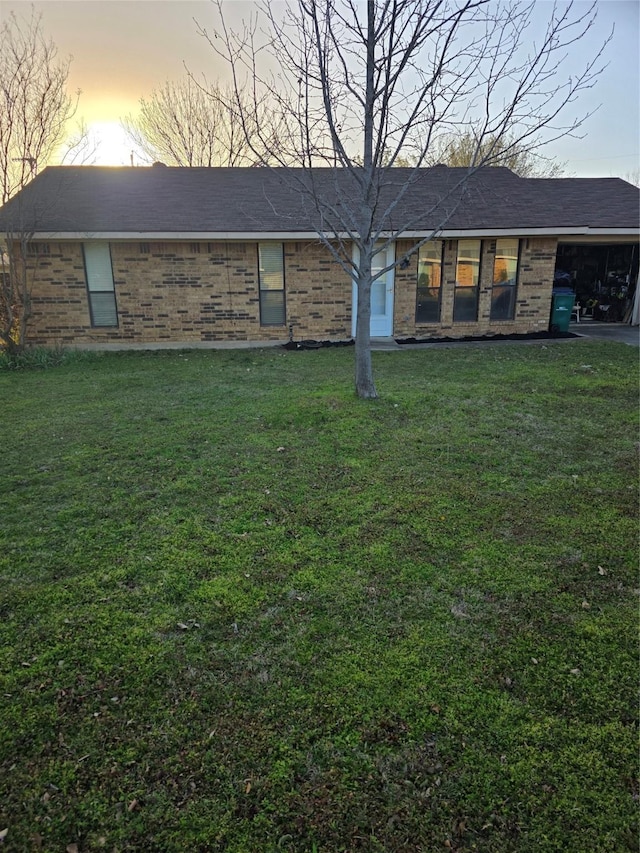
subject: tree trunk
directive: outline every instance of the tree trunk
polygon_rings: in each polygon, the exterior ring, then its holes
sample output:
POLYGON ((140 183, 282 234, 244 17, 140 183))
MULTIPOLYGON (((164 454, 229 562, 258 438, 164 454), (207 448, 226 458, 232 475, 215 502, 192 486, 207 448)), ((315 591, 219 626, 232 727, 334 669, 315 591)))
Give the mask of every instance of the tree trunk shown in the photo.
POLYGON ((355 383, 357 396, 363 399, 374 399, 378 396, 374 382, 373 375, 370 343, 371 291, 371 250, 367 247, 363 247, 360 254, 359 265, 359 274, 357 278, 357 310, 355 352, 355 383))
POLYGON ((374 80, 375 62, 375 0, 367 0, 367 26, 366 89, 364 110, 363 165, 364 194, 362 214, 358 231, 362 242, 359 248, 359 256, 357 282, 358 286, 355 365, 355 382, 357 395, 362 399, 375 399, 378 395, 374 384, 370 344, 371 290, 371 273, 373 250, 370 238, 373 221, 373 201, 372 196, 374 167, 373 148, 375 90, 374 80))
POLYGON ((376 399, 378 395, 374 384, 372 366, 371 352, 369 340, 369 333, 367 329, 366 333, 356 335, 355 350, 355 379, 356 391, 359 398, 364 399, 376 399))
POLYGON ((20 241, 21 245, 18 252, 11 244, 11 237, 6 238, 9 249, 9 264, 0 271, 4 274, 1 295, 2 306, 0 312, 3 321, 1 336, 5 350, 11 355, 17 355, 25 349, 27 341, 27 327, 31 312, 30 292, 28 284, 28 273, 26 259, 28 238, 24 235, 20 241))

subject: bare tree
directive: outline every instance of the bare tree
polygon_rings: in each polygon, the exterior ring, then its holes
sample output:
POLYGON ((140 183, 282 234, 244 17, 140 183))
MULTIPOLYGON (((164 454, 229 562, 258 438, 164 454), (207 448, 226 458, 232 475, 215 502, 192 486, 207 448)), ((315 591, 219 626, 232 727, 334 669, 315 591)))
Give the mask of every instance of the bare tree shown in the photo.
POLYGON ((11 13, 0 28, 0 164, 1 198, 3 204, 28 182, 42 166, 49 162, 64 140, 69 123, 76 111, 79 93, 72 99, 67 92, 70 59, 59 59, 56 45, 42 33, 41 16, 33 11, 29 20, 24 20, 11 13))
MULTIPOLYGON (((0 194, 3 205, 30 181, 57 153, 64 141, 69 123, 76 111, 80 92, 73 99, 66 93, 70 60, 59 60, 56 45, 43 34, 40 15, 32 11, 31 18, 24 20, 11 13, 0 27, 0 194)), ((0 247, 0 346, 15 350, 24 347, 30 310, 30 286, 27 258, 32 232, 24 227, 22 218, 17 216, 0 247)), ((86 130, 80 126, 70 145, 77 152, 83 150, 86 130)))
POLYGON ((13 232, 7 235, 5 245, 0 245, 0 348, 12 354, 21 351, 25 346, 28 321, 31 315, 31 294, 32 282, 28 263, 37 259, 28 257, 33 247, 31 230, 24 229, 19 232, 13 232))
MULTIPOLYGON (((195 167, 230 166, 249 166, 261 164, 268 153, 248 144, 243 126, 234 107, 236 99, 236 90, 227 90, 189 75, 185 79, 175 82, 168 82, 161 88, 153 91, 148 99, 140 98, 140 112, 137 116, 129 115, 123 119, 122 125, 131 140, 150 162, 161 161, 167 165, 195 167)), ((265 104, 261 104, 257 117, 263 126, 271 120, 265 104)), ((247 119, 247 131, 249 113, 246 96, 239 90, 237 95, 247 119)))
POLYGON ((479 141, 473 132, 470 130, 443 140, 430 151, 427 158, 429 165, 443 164, 452 167, 473 167, 478 162, 488 165, 505 167, 522 177, 532 177, 549 178, 560 177, 563 173, 565 165, 543 155, 529 146, 513 143, 508 134, 500 138, 490 134, 479 141))
MULTIPOLYGON (((402 202, 435 144, 452 133, 474 130, 478 153, 462 177, 430 212, 439 221, 434 233, 443 227, 463 195, 465 184, 475 171, 492 160, 493 151, 481 151, 482 142, 489 137, 528 150, 576 130, 587 115, 559 120, 581 91, 594 85, 604 45, 579 66, 579 41, 594 26, 594 7, 575 9, 572 3, 551 7, 546 25, 535 39, 527 34, 533 26, 535 3, 500 4, 494 0, 371 0, 362 5, 351 0, 301 0, 285 6, 263 2, 257 14, 238 31, 228 27, 221 0, 217 0, 219 21, 214 32, 199 28, 214 50, 230 64, 236 108, 251 149, 270 151, 269 162, 285 167, 284 180, 298 189, 311 211, 310 224, 336 260, 357 284, 357 313, 355 383, 359 397, 377 397, 372 373, 370 347, 371 281, 386 274, 389 267, 372 271, 373 257, 418 222, 407 215, 401 218, 402 202), (277 151, 255 118, 264 97, 274 100, 285 119, 277 151), (415 165, 401 185, 391 176, 397 161, 408 154, 415 165), (322 164, 335 170, 335 180, 319 182, 313 169, 322 164), (566 59, 571 61, 570 74, 563 74, 566 59), (248 104, 241 93, 251 92, 248 104), (419 150, 411 150, 418 137, 419 150)), ((402 264, 407 257, 395 257, 394 265, 402 264)))
POLYGON ((66 138, 59 158, 61 165, 94 165, 98 144, 92 137, 86 122, 83 119, 78 122, 74 131, 70 132, 66 138))

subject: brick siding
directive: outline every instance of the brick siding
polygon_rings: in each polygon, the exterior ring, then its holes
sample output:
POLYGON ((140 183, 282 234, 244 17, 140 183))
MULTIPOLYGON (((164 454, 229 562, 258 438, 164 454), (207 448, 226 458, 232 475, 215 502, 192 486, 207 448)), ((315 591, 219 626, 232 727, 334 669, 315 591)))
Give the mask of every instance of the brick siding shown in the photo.
MULTIPOLYGON (((153 242, 121 241, 111 243, 111 256, 119 325, 113 328, 91 328, 81 242, 49 242, 49 253, 30 259, 32 287, 32 315, 29 326, 29 343, 75 345, 109 343, 184 343, 226 341, 285 341, 291 326, 295 340, 306 338, 342 340, 351 338, 352 290, 350 279, 324 246, 315 241, 284 242, 286 324, 282 326, 260 326, 257 242, 153 242)), ((394 333, 396 337, 460 336, 537 331, 548 328, 556 242, 553 238, 522 239, 515 319, 511 321, 489 320, 495 241, 483 239, 477 323, 453 323, 453 310, 457 241, 445 240, 440 324, 416 324, 417 253, 412 254, 408 268, 395 270, 394 333)), ((409 241, 398 241, 397 256, 413 247, 409 241)))

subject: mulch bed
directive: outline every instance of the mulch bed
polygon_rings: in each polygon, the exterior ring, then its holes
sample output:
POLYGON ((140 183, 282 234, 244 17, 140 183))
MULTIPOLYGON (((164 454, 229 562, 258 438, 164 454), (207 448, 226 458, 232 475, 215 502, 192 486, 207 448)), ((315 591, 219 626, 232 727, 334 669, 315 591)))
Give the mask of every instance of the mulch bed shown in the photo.
POLYGON ((411 344, 426 344, 476 342, 486 341, 490 342, 501 341, 553 340, 560 339, 575 338, 580 336, 570 332, 560 332, 542 331, 522 334, 501 334, 457 337, 419 338, 414 337, 399 339, 395 339, 396 343, 400 345, 411 344))
MULTIPOLYGON (((502 334, 475 336, 451 337, 447 336, 443 337, 418 338, 412 337, 400 339, 396 337, 395 342, 400 345, 411 344, 426 344, 478 342, 545 340, 575 338, 580 336, 571 332, 558 332, 543 331, 521 334, 502 334)), ((355 342, 352 338, 348 340, 334 341, 326 340, 322 341, 312 340, 290 341, 282 346, 287 350, 305 350, 335 347, 353 346, 355 342)))

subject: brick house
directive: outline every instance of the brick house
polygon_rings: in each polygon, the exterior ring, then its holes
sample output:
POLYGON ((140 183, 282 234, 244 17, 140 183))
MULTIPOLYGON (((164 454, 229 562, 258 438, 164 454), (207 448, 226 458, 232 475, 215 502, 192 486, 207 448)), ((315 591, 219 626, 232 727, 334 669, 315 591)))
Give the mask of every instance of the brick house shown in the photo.
MULTIPOLYGON (((0 228, 4 234, 29 234, 28 259, 32 290, 32 314, 29 325, 29 343, 76 345, 143 344, 189 345, 228 341, 287 341, 291 332, 295 339, 349 340, 355 332, 354 284, 314 232, 314 212, 276 169, 167 168, 159 164, 150 168, 49 167, 0 210, 0 228)), ((371 334, 383 337, 455 337, 542 331, 548 329, 553 280, 559 247, 622 246, 636 262, 639 230, 638 190, 620 179, 523 179, 504 168, 482 168, 459 192, 456 188, 465 170, 441 166, 419 170, 393 169, 389 174, 389 199, 410 176, 411 184, 389 223, 397 237, 379 263, 406 259, 373 284, 371 334), (424 237, 432 238, 411 252, 424 237)), ((329 193, 336 180, 334 171, 319 169, 313 176, 329 193)))

